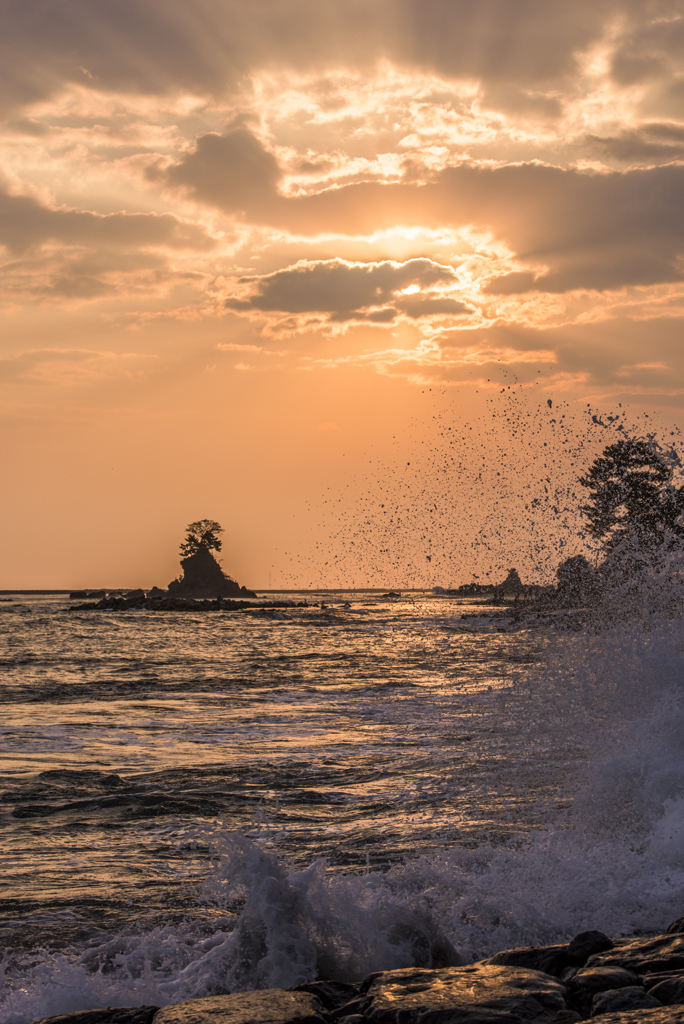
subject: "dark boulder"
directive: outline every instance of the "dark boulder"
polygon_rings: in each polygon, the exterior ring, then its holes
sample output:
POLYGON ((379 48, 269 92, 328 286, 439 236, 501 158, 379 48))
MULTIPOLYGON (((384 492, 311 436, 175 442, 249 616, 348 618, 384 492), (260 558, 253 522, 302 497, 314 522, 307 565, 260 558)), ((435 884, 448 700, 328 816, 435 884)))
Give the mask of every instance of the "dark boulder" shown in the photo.
POLYGON ((154 1024, 330 1024, 331 1019, 321 1003, 314 995, 304 992, 287 991, 282 989, 269 989, 196 999, 170 1005, 157 1012, 154 1024))
POLYGON ((568 958, 568 947, 564 944, 562 945, 518 947, 510 950, 501 951, 481 963, 502 966, 518 967, 542 972, 559 978, 566 968, 577 963, 568 958))
POLYGON ((590 957, 595 954, 607 951, 613 948, 614 944, 610 938, 600 931, 592 930, 580 933, 573 938, 567 947, 567 955, 571 962, 584 966, 590 957))
POLYGON ((684 1004, 684 972, 672 972, 669 976, 665 974, 646 976, 643 980, 648 992, 660 1001, 662 1005, 684 1004))
POLYGON ((638 985, 640 980, 637 975, 619 966, 593 968, 589 967, 582 969, 568 982, 568 992, 572 1006, 585 1016, 590 1013, 594 996, 600 992, 638 985))
POLYGON ((680 917, 672 922, 668 927, 665 934, 677 934, 684 933, 684 917, 680 917))
POLYGON ((450 1024, 521 1024, 549 1024, 563 1011, 567 1011, 566 991, 563 985, 544 973, 513 967, 477 964, 469 966, 445 968, 440 970, 402 969, 374 975, 361 986, 366 990, 366 998, 356 1012, 372 1024, 450 1024))
POLYGON ((591 1007, 590 1017, 612 1012, 655 1008, 662 1005, 658 999, 648 993, 640 986, 629 986, 619 989, 613 989, 598 993, 594 996, 591 1007))

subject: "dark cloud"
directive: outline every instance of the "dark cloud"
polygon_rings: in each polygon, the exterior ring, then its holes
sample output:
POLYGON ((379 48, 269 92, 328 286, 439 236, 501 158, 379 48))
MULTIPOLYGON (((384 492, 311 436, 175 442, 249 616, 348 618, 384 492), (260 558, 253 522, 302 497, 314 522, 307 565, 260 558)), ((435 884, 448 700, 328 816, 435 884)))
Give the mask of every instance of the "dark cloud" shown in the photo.
MULTIPOLYGON (((678 164, 608 173, 591 173, 534 163, 489 167, 465 164, 445 169, 426 184, 365 182, 287 199, 276 190, 277 172, 274 158, 245 127, 223 136, 202 136, 195 151, 167 172, 167 181, 180 181, 219 208, 232 213, 245 209, 252 222, 282 228, 297 234, 366 234, 401 224, 434 227, 473 225, 506 242, 519 259, 550 268, 542 276, 507 277, 488 286, 489 293, 535 290, 561 292, 573 289, 602 290, 683 280, 684 243, 684 166, 678 164), (253 167, 252 185, 245 184, 253 167)), ((667 126, 657 125, 650 129, 656 138, 665 138, 667 126)), ((670 139, 677 138, 677 126, 669 126, 670 139)))
POLYGON ((684 58, 684 19, 680 3, 660 3, 660 11, 645 9, 646 17, 637 21, 623 36, 615 50, 612 61, 612 76, 619 84, 628 86, 667 76, 681 69, 684 58))
POLYGON ((103 90, 148 94, 188 92, 203 95, 224 95, 236 89, 241 79, 257 68, 279 65, 297 69, 316 68, 349 59, 353 62, 374 62, 393 22, 390 16, 395 4, 380 0, 370 6, 358 0, 345 0, 345 4, 315 0, 262 0, 257 4, 245 4, 243 0, 17 0, 4 0, 1 5, 3 30, 0 42, 0 94, 5 109, 47 97, 69 81, 103 90))
POLYGON ((591 135, 586 136, 586 144, 589 150, 603 157, 627 163, 660 162, 680 158, 684 155, 684 124, 654 122, 641 125, 638 129, 625 130, 612 137, 602 137, 591 135))
POLYGON ((472 308, 457 300, 446 297, 434 297, 415 295, 403 298, 395 302, 400 311, 413 318, 435 315, 447 315, 451 316, 464 315, 472 312, 472 308))
POLYGON ((539 363, 548 372, 584 377, 589 384, 610 387, 629 382, 629 387, 652 387, 656 379, 661 387, 671 390, 684 388, 684 364, 682 344, 684 337, 684 318, 671 316, 637 320, 622 317, 598 322, 581 323, 541 329, 521 325, 495 324, 488 328, 471 331, 450 331, 440 335, 439 344, 446 350, 481 346, 485 356, 488 349, 500 349, 539 354, 539 363), (546 352, 554 353, 554 361, 551 365, 543 357, 546 352))
POLYGON ((398 6, 403 17, 399 46, 401 54, 420 67, 429 68, 449 77, 477 78, 496 85, 503 82, 515 83, 515 87, 556 83, 577 70, 576 56, 601 34, 607 18, 620 8, 629 9, 630 4, 601 0, 595 3, 584 0, 571 4, 550 4, 542 0, 457 0, 408 0, 398 6))
POLYGON ((498 94, 498 103, 550 103, 554 97, 534 97, 535 89, 551 91, 577 72, 576 55, 603 38, 607 25, 622 21, 625 36, 614 60, 613 73, 618 81, 629 83, 673 66, 682 56, 680 25, 657 21, 663 13, 671 17, 676 4, 638 0, 576 0, 572 3, 552 4, 545 0, 375 0, 371 4, 357 0, 263 0, 249 5, 240 0, 2 0, 2 33, 0 41, 0 95, 6 110, 48 96, 69 82, 131 93, 158 94, 186 91, 226 96, 246 76, 262 68, 290 68, 301 72, 341 67, 372 69, 382 57, 409 68, 433 71, 449 78, 477 79, 498 89, 505 82, 510 88, 498 94))
POLYGON ((456 274, 452 267, 440 265, 428 259, 414 259, 401 263, 390 261, 367 263, 352 263, 338 259, 303 263, 260 277, 242 277, 238 284, 251 288, 251 294, 246 298, 230 298, 225 302, 228 308, 238 311, 250 311, 288 313, 327 313, 332 321, 367 320, 374 322, 389 322, 401 312, 413 318, 438 314, 462 314, 471 311, 463 303, 428 291, 436 286, 457 284, 456 274), (402 295, 401 291, 412 286, 428 290, 427 294, 402 295))
POLYGON ((274 194, 282 173, 275 158, 245 126, 235 126, 223 134, 209 133, 198 138, 194 149, 179 163, 170 167, 165 175, 168 186, 185 186, 191 197, 208 204, 234 210, 253 208, 265 194, 274 194))
POLYGON ((202 227, 184 222, 172 214, 135 214, 119 213, 104 215, 68 209, 51 209, 30 196, 16 196, 0 190, 0 243, 18 253, 49 242, 98 248, 156 246, 178 249, 209 250, 215 243, 202 227))
POLYGON ((517 294, 523 293, 532 289, 536 279, 536 275, 530 272, 512 272, 493 279, 482 289, 483 293, 496 295, 517 294))

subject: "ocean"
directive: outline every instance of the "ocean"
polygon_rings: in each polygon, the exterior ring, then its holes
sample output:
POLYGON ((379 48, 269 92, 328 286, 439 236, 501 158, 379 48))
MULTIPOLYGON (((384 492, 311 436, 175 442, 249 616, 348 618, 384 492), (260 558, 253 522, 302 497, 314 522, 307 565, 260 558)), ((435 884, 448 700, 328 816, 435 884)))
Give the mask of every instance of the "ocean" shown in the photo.
POLYGON ((319 977, 354 980, 381 969, 477 960, 514 945, 561 942, 590 927, 615 935, 658 931, 684 912, 684 632, 680 618, 622 615, 609 622, 515 619, 483 604, 424 591, 392 598, 370 591, 296 594, 308 606, 231 612, 71 611, 64 595, 20 595, 0 603, 1 940, 0 1021, 21 1024, 52 1014, 104 1006, 158 1005, 223 992, 299 984, 319 977))

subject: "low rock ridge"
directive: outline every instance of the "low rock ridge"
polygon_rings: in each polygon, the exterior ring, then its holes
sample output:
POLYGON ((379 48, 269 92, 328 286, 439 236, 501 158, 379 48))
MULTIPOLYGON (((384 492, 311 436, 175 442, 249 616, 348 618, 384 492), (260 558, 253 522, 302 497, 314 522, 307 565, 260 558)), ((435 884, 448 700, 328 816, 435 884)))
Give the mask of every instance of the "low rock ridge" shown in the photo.
POLYGON ((356 985, 334 981, 314 981, 290 990, 273 989, 212 996, 171 1004, 161 1009, 151 1006, 89 1010, 46 1018, 34 1024, 568 1024, 598 1016, 603 1024, 684 1024, 684 918, 679 919, 661 936, 611 939, 599 931, 582 932, 567 944, 510 949, 475 964, 435 968, 407 968, 375 973, 356 985))
MULTIPOLYGON (((307 602, 242 600, 225 599, 220 597, 213 599, 197 599, 166 596, 154 596, 141 591, 121 596, 110 596, 95 602, 89 602, 70 606, 68 612, 109 610, 114 611, 141 610, 154 611, 235 611, 251 609, 266 609, 318 607, 307 602)), ((245 591, 245 598, 256 597, 251 591, 245 591)))

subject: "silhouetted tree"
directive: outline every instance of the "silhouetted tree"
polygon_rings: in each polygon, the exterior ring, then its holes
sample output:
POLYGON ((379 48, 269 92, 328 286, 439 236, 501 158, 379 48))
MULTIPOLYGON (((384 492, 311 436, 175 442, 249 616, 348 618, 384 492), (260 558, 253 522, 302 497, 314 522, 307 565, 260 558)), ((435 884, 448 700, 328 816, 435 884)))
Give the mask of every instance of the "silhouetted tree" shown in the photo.
POLYGON ((580 484, 592 492, 588 503, 580 508, 588 522, 589 533, 602 541, 608 554, 628 537, 640 546, 655 547, 661 545, 668 534, 681 537, 684 533, 684 524, 680 521, 684 508, 684 488, 674 486, 675 471, 682 465, 674 448, 665 451, 651 435, 644 439, 626 438, 606 447, 601 456, 596 459, 586 475, 579 480, 580 484))
POLYGON ((218 522, 204 519, 188 525, 184 542, 180 546, 180 555, 188 557, 194 555, 201 549, 220 551, 222 546, 222 542, 219 535, 224 531, 218 522))

